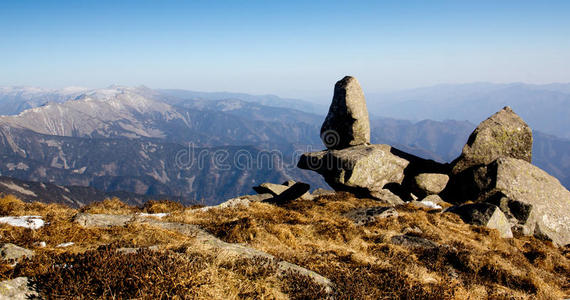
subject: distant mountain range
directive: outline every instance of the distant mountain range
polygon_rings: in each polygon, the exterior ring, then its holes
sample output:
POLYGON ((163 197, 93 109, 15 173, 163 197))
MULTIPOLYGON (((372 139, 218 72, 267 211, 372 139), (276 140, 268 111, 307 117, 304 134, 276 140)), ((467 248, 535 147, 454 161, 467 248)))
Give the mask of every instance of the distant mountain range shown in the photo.
MULTIPOLYGON (((268 96, 221 93, 202 93, 174 90, 153 90, 143 87, 113 87, 92 90, 79 88, 52 90, 25 88, 0 88, 0 111, 5 103, 24 103, 31 108, 0 117, 0 175, 28 181, 53 183, 62 186, 87 186, 99 190, 98 196, 116 193, 170 197, 186 203, 202 202, 206 204, 215 204, 237 195, 252 193, 251 187, 264 182, 280 182, 291 179, 309 182, 313 188, 326 187, 320 176, 296 168, 296 158, 301 152, 323 149, 318 133, 324 114, 314 114, 309 111, 323 109, 302 101, 268 96)), ((371 120, 372 142, 390 144, 407 152, 442 162, 452 161, 458 154, 476 124, 466 121, 429 121, 415 122, 385 118, 371 120)), ((560 138, 535 131, 534 163, 560 179, 563 184, 570 187, 570 140, 560 138)), ((131 196, 134 202, 141 200, 131 196)))
POLYGON ((451 119, 456 120, 466 120, 477 124, 501 108, 508 105, 530 125, 532 129, 570 139, 570 84, 556 84, 536 85, 517 83, 507 84, 473 83, 471 84, 449 85, 442 85, 390 93, 378 94, 367 94, 368 110, 379 116, 418 121, 428 119, 440 121, 451 119))

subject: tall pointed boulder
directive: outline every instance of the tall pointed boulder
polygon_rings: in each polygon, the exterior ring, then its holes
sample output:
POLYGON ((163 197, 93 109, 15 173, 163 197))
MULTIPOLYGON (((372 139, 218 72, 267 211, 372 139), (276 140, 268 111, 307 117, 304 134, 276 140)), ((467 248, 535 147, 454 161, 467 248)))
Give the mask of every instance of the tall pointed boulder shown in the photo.
POLYGON ((352 146, 362 145, 370 143, 370 129, 369 116, 364 95, 359 83, 355 77, 347 76, 335 84, 333 99, 327 116, 321 128, 321 138, 325 146, 329 149, 343 149, 352 146))

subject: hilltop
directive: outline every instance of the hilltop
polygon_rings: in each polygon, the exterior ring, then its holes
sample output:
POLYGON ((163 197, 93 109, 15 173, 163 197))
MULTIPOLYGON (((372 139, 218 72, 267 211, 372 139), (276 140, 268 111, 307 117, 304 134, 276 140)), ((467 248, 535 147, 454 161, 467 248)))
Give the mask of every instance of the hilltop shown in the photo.
POLYGON ((206 210, 198 208, 184 208, 175 203, 155 202, 140 208, 126 205, 116 200, 100 202, 78 210, 59 205, 27 204, 9 197, 1 199, 1 215, 40 215, 47 224, 36 230, 0 224, 0 234, 4 241, 33 250, 35 254, 31 259, 23 259, 14 268, 4 263, 0 276, 3 280, 25 276, 45 296, 69 297, 74 296, 133 298, 170 298, 177 294, 181 298, 235 298, 320 299, 326 295, 327 288, 308 275, 297 270, 282 272, 279 263, 290 263, 312 271, 329 280, 331 284, 330 294, 337 298, 457 298, 527 298, 558 299, 570 293, 570 248, 557 248, 552 243, 525 236, 508 239, 501 238, 496 230, 465 224, 457 215, 450 213, 438 214, 427 208, 419 208, 407 204, 394 207, 397 216, 373 219, 363 225, 358 225, 345 214, 354 209, 378 205, 377 201, 355 198, 346 192, 320 196, 311 201, 299 200, 283 206, 257 202, 250 205, 206 210), (206 244, 194 233, 165 228, 162 223, 196 224, 227 244, 255 250, 249 255, 206 244), (79 225, 78 212, 85 216, 91 214, 124 215, 112 226, 79 225), (154 217, 135 217, 135 213, 155 213, 154 217), (72 242, 69 247, 57 246, 72 242))

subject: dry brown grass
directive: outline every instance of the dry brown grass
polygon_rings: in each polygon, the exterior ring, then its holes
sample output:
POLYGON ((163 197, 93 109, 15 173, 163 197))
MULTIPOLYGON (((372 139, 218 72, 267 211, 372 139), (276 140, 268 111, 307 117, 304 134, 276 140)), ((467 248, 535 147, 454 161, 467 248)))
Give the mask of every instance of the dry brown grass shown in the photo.
MULTIPOLYGON (((379 220, 364 226, 357 226, 342 214, 358 207, 379 206, 378 202, 366 199, 357 199, 346 193, 339 193, 310 201, 294 201, 282 207, 256 202, 247 207, 209 210, 205 212, 165 202, 150 203, 141 208, 127 206, 115 200, 94 204, 82 211, 92 213, 172 212, 165 220, 199 225, 225 241, 245 244, 314 271, 332 280, 335 284, 334 297, 340 299, 418 298, 425 299, 481 299, 485 298, 522 299, 558 299, 570 296, 570 248, 557 248, 550 243, 527 237, 501 239, 495 230, 464 224, 457 215, 436 213, 408 206, 396 207, 400 216, 379 220), (404 234, 433 241, 437 246, 411 248, 391 243, 391 237, 404 234)), ((45 295, 87 295, 91 298, 170 298, 177 295, 181 298, 215 298, 318 299, 324 297, 321 287, 306 277, 293 273, 283 275, 275 272, 275 262, 260 259, 240 259, 215 252, 199 252, 192 238, 169 231, 139 224, 107 228, 83 228, 70 221, 77 211, 60 206, 23 203, 13 199, 0 199, 0 212, 43 215, 49 224, 37 231, 0 225, 1 239, 38 251, 34 260, 22 262, 15 268, 0 265, 0 277, 28 276, 34 279, 45 295), (157 252, 143 251, 133 254, 121 254, 112 249, 119 247, 143 247, 159 245, 161 250, 157 252), (57 244, 71 241, 77 244, 68 248, 54 248, 57 244), (68 269, 58 267, 72 262, 78 267, 68 269), (36 247, 37 241, 47 241, 47 248, 36 247)))
POLYGON ((150 200, 145 203, 142 208, 144 212, 149 213, 167 213, 183 211, 186 208, 182 204, 168 200, 159 200, 161 201, 150 200))
POLYGON ((479 298, 527 298, 558 299, 569 294, 570 262, 563 252, 551 244, 528 237, 513 239, 502 239, 495 230, 465 224, 455 215, 447 213, 441 214, 406 206, 398 207, 399 217, 380 220, 366 226, 357 226, 342 215, 353 208, 379 205, 375 201, 355 198, 348 194, 339 193, 332 196, 324 196, 314 201, 295 201, 282 208, 262 203, 254 203, 250 207, 200 212, 189 210, 181 214, 174 214, 170 219, 200 225, 227 242, 244 243, 317 272, 333 280, 337 286, 337 298, 378 298, 389 297, 454 298, 458 299, 479 298), (430 240, 438 244, 435 248, 420 248, 412 249, 390 243, 391 237, 405 233, 430 240))
POLYGON ((120 215, 129 214, 141 211, 137 207, 130 206, 120 201, 120 199, 114 197, 110 199, 106 199, 101 202, 95 202, 88 205, 80 209, 81 212, 92 214, 107 214, 120 215))

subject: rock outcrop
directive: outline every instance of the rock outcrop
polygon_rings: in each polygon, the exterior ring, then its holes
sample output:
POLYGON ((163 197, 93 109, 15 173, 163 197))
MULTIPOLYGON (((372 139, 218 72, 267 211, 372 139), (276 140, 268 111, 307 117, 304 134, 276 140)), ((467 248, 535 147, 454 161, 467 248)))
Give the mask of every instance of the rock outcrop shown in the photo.
POLYGON ((321 138, 323 142, 328 149, 342 149, 347 147, 368 144, 370 143, 370 130, 369 117, 363 92, 357 79, 350 76, 346 76, 335 84, 333 99, 327 116, 321 128, 321 138))
MULTIPOLYGON (((423 159, 386 145, 369 144, 369 123, 365 100, 357 81, 352 77, 346 77, 335 84, 335 93, 329 112, 322 126, 321 133, 331 132, 338 135, 329 140, 323 135, 323 140, 328 150, 302 154, 297 167, 314 171, 322 175, 327 183, 335 190, 351 192, 357 196, 382 200, 386 204, 396 205, 410 202, 409 207, 433 210, 440 210, 455 203, 459 206, 449 208, 449 212, 456 212, 467 223, 481 225, 499 230, 502 237, 512 237, 513 232, 549 239, 560 246, 570 244, 570 193, 552 176, 530 164, 532 153, 532 132, 526 123, 507 106, 479 124, 470 136, 459 157, 450 164, 441 164, 423 159), (469 200, 477 204, 460 205, 469 200)), ((379 213, 372 210, 359 213, 366 215, 379 213)), ((360 215, 358 222, 364 222, 360 215)))
MULTIPOLYGON (((413 199, 408 187, 412 185, 413 176, 422 173, 440 173, 448 168, 443 165, 405 153, 388 145, 370 145, 370 129, 367 109, 363 94, 358 82, 355 78, 348 76, 336 83, 333 100, 321 130, 323 141, 328 150, 303 154, 298 163, 298 168, 312 170, 322 175, 327 183, 334 189, 338 191, 347 191, 362 197, 368 197, 383 200, 389 204, 401 204, 405 200, 413 199), (330 139, 322 134, 331 133, 330 139)), ((431 192, 439 187, 429 187, 431 192)))
POLYGON ((487 119, 480 123, 470 136, 459 157, 453 163, 452 173, 457 174, 471 167, 479 165, 486 165, 498 158, 503 157, 508 157, 521 159, 531 163, 532 151, 532 131, 529 127, 511 108, 507 106, 487 119))
POLYGON ((558 180, 537 167, 523 160, 511 158, 499 158, 488 165, 478 168, 473 174, 472 181, 477 183, 477 187, 480 195, 477 201, 495 204, 510 218, 514 230, 527 235, 533 235, 550 239, 558 245, 570 244, 570 192, 560 184, 558 180))

